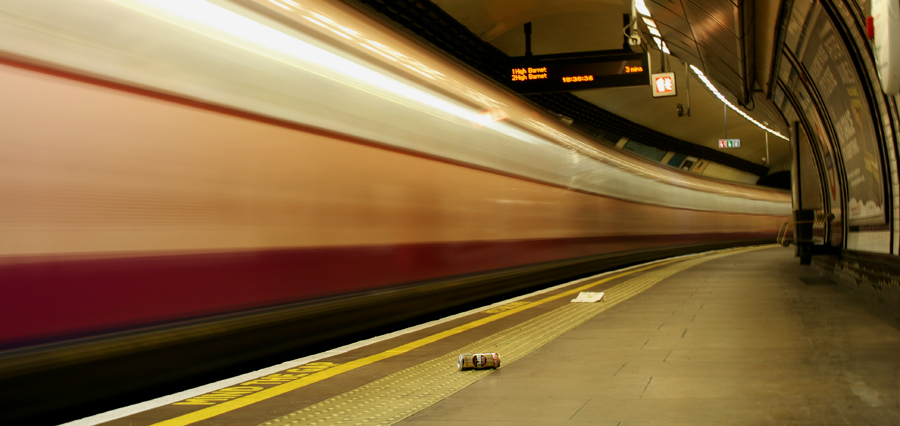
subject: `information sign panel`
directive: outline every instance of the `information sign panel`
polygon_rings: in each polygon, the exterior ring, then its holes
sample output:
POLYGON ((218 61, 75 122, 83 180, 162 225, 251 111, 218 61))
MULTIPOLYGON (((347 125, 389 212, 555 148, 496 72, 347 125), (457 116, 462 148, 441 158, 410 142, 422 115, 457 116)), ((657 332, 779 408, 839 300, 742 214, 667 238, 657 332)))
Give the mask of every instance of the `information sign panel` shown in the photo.
POLYGON ((618 54, 584 58, 542 60, 538 59, 516 58, 511 62, 508 86, 520 93, 569 92, 573 91, 607 87, 638 86, 650 84, 649 55, 645 52, 641 53, 618 54))
POLYGON ((739 139, 720 139, 718 140, 719 144, 719 148, 740 148, 741 146, 741 140, 739 139))
POLYGON ((667 73, 660 73, 652 74, 651 81, 652 79, 653 97, 661 97, 676 96, 675 74, 671 72, 667 73))

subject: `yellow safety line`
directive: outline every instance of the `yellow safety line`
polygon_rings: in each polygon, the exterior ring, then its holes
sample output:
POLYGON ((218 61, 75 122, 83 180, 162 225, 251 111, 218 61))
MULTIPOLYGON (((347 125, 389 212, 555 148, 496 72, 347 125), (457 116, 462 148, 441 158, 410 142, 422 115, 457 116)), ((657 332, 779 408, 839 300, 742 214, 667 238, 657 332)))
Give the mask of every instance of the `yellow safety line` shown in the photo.
POLYGON ((523 322, 451 352, 389 375, 352 390, 260 424, 259 426, 348 424, 385 426, 394 424, 431 406, 490 374, 491 370, 461 373, 455 368, 459 353, 501 352, 503 369, 569 331, 677 273, 713 259, 734 254, 734 252, 721 252, 709 256, 695 257, 637 275, 606 290, 607 300, 603 303, 571 303, 523 322))
POLYGON ((216 416, 277 396, 338 375, 418 348, 443 339, 498 320, 534 307, 577 293, 606 282, 638 272, 686 259, 680 258, 660 262, 644 267, 628 271, 552 296, 540 300, 521 307, 516 308, 471 322, 394 348, 383 352, 348 362, 308 376, 229 401, 205 408, 167 420, 153 424, 152 426, 182 426, 198 422, 216 416))

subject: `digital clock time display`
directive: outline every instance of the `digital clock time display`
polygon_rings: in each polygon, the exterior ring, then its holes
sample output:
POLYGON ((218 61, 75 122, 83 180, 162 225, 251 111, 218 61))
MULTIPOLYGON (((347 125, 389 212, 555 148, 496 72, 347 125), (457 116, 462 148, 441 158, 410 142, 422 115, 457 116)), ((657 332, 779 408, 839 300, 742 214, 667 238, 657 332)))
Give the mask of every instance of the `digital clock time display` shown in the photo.
POLYGON ((562 78, 563 83, 576 83, 594 81, 594 75, 584 75, 582 76, 566 76, 562 78))

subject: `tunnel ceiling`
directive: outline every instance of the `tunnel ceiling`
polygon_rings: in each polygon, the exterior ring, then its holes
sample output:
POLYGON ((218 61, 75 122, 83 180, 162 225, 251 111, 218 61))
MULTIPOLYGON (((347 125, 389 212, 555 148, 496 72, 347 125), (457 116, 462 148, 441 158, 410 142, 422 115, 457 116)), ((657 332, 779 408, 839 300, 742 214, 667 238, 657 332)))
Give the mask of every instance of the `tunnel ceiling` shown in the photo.
MULTIPOLYGON (((646 0, 646 4, 672 56, 659 52, 645 22, 639 22, 645 47, 651 54, 651 72, 659 72, 664 58, 667 70, 676 72, 678 97, 653 98, 649 86, 584 90, 573 94, 621 117, 662 133, 700 146, 717 149, 718 139, 727 137, 742 139, 742 149, 727 150, 729 154, 759 165, 766 155, 764 131, 732 111, 724 111, 723 105, 692 73, 686 72, 685 63, 696 66, 711 78, 721 93, 735 105, 747 105, 745 112, 786 136, 788 129, 780 114, 761 93, 752 92, 766 87, 772 53, 778 2, 771 0, 752 2, 736 0, 646 0), (688 85, 684 76, 691 74, 690 89, 691 117, 678 117, 676 110, 678 104, 688 107, 688 85)), ((524 23, 532 22, 532 50, 535 55, 588 51, 621 49, 623 45, 623 14, 630 13, 630 3, 619 0, 433 0, 435 4, 483 40, 510 56, 523 56, 525 51, 524 23)), ((772 172, 786 168, 790 158, 788 142, 769 135, 770 167, 772 172)))
MULTIPOLYGON (((614 49, 622 48, 622 13, 629 13, 629 5, 619 0, 564 0, 560 1, 478 0, 433 0, 436 4, 470 29, 483 40, 493 44, 512 56, 518 56, 524 53, 522 26, 531 21, 535 27, 534 54, 614 49)), ((673 55, 703 69, 746 104, 748 95, 747 82, 753 79, 753 56, 744 54, 746 34, 752 35, 752 28, 742 25, 744 13, 736 0, 647 0, 646 4, 662 36, 673 55)), ((642 31, 650 46, 656 46, 644 20, 639 20, 642 31)))

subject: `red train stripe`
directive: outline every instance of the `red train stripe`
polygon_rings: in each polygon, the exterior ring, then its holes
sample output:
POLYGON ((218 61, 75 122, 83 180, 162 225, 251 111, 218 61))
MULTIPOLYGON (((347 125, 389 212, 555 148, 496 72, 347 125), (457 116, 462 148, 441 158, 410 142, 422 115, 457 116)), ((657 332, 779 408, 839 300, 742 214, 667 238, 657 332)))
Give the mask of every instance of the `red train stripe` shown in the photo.
POLYGON ((5 296, 0 301, 0 346, 9 347, 128 328, 382 288, 405 283, 521 265, 643 248, 775 236, 750 233, 730 234, 696 234, 505 241, 486 241, 380 246, 363 246, 147 256, 143 257, 74 259, 32 258, 6 259, 0 266, 5 296))

